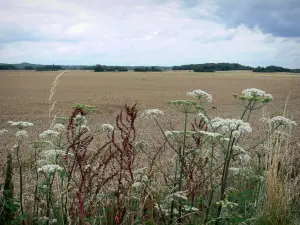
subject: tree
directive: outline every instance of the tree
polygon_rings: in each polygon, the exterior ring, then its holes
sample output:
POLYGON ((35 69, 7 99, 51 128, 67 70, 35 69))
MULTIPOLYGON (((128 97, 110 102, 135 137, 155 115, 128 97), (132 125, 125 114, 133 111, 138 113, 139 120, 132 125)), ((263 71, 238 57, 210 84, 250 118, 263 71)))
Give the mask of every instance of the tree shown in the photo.
POLYGON ((25 66, 24 69, 27 70, 34 70, 34 67, 32 66, 25 66))

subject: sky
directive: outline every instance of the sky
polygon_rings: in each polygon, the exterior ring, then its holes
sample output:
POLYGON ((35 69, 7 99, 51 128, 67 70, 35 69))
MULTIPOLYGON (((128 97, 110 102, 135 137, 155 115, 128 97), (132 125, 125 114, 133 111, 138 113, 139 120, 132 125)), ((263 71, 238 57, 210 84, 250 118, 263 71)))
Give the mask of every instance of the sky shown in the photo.
POLYGON ((59 64, 70 65, 81 64, 92 65, 96 64, 137 66, 146 65, 168 66, 197 63, 224 62, 238 63, 251 66, 261 66, 276 65, 291 68, 300 68, 300 0, 148 0, 1 0, 0 17, 0 63, 18 63, 25 62, 45 64, 59 64))

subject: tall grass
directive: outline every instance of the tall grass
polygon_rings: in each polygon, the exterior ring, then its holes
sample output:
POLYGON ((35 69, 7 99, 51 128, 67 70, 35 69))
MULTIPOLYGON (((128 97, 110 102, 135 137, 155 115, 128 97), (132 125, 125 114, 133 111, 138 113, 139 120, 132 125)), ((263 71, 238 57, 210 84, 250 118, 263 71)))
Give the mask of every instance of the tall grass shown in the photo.
MULTIPOLYGON (((8 224, 189 224, 297 224, 300 218, 299 207, 299 170, 296 169, 298 156, 295 152, 297 145, 290 145, 294 141, 292 129, 297 123, 286 117, 286 110, 280 115, 271 118, 264 113, 261 130, 254 130, 249 122, 253 111, 263 109, 265 113, 266 106, 274 98, 260 89, 251 88, 233 96, 242 107, 241 114, 233 118, 211 118, 207 110, 213 96, 202 90, 195 90, 186 94, 196 100, 178 100, 169 102, 170 107, 182 114, 182 130, 164 129, 165 115, 160 109, 149 109, 139 115, 136 105, 124 107, 116 117, 115 124, 104 124, 98 128, 88 124, 89 117, 96 109, 91 106, 80 104, 73 105, 73 113, 62 121, 62 115, 51 117, 55 106, 54 95, 61 73, 56 78, 52 86, 49 99, 49 112, 50 128, 42 132, 37 140, 29 136, 31 123, 22 121, 10 122, 10 132, 16 130, 16 143, 8 154, 5 178, 5 184, 1 186, 2 193, 0 200, 0 220, 8 224), (145 123, 153 123, 157 126, 158 140, 143 141, 143 133, 136 125, 136 119, 143 119, 145 123), (32 163, 27 163, 24 152, 30 152, 32 163), (255 140, 252 136, 253 131, 259 133, 261 138, 255 140), (30 182, 34 189, 29 190, 26 184, 30 182)), ((1 130, 2 139, 8 130, 1 130)))

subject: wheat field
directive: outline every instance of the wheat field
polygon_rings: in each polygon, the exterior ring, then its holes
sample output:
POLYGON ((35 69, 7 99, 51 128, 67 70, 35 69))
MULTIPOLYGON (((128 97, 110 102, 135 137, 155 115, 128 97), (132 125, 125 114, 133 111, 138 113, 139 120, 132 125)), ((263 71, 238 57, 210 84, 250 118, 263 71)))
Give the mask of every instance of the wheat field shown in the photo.
MULTIPOLYGON (((171 100, 182 99, 189 99, 186 93, 195 89, 202 89, 212 94, 213 101, 209 108, 213 107, 210 112, 214 116, 233 118, 240 114, 242 109, 231 96, 235 93, 240 93, 244 89, 253 87, 261 89, 273 95, 274 99, 268 106, 268 111, 273 115, 281 114, 288 98, 287 111, 288 115, 296 121, 300 121, 300 76, 289 73, 255 73, 248 71, 235 71, 208 73, 196 73, 188 71, 142 72, 106 72, 98 73, 91 71, 67 71, 59 80, 53 100, 57 102, 51 116, 69 116, 75 103, 82 103, 94 106, 98 109, 90 117, 90 123, 114 123, 115 117, 126 103, 130 105, 137 103, 137 107, 140 112, 150 108, 157 108, 164 111, 168 121, 176 126, 179 114, 170 108, 167 102, 171 100)), ((1 71, 0 76, 0 104, 1 108, 0 119, 1 129, 9 126, 5 123, 10 120, 16 121, 20 120, 32 122, 42 129, 47 129, 49 125, 49 97, 52 84, 59 72, 13 71, 1 71)), ((146 124, 142 121, 138 126, 146 132, 156 132, 152 125, 146 124)), ((255 126, 260 124, 261 110, 257 110, 251 122, 255 126)), ((299 133, 299 125, 294 132, 299 133)))
MULTIPOLYGON (((151 108, 159 108, 164 109, 168 108, 166 101, 170 100, 186 98, 185 93, 195 89, 202 89, 207 91, 213 95, 213 105, 218 106, 217 113, 228 116, 238 108, 231 96, 234 93, 239 93, 246 88, 255 87, 266 91, 274 96, 274 101, 268 106, 273 110, 281 110, 285 103, 287 97, 290 93, 288 104, 288 110, 296 120, 300 120, 299 106, 300 108, 300 76, 286 73, 255 73, 244 71, 205 73, 196 73, 184 71, 175 71, 154 73, 128 72, 123 73, 111 72, 96 73, 92 71, 69 71, 60 78, 54 98, 57 102, 56 111, 65 114, 71 112, 71 106, 75 103, 83 103, 95 106, 98 109, 96 115, 106 116, 116 113, 126 103, 132 103, 137 102, 140 110, 151 108)), ((42 120, 48 118, 48 100, 51 87, 53 81, 59 72, 3 71, 0 74, 0 99, 1 113, 0 118, 2 123, 10 119, 37 120, 42 120)))
MULTIPOLYGON (((249 184, 258 185, 260 191, 263 196, 255 195, 257 200, 267 202, 268 209, 264 209, 263 214, 256 217, 262 222, 267 214, 270 219, 274 218, 272 213, 278 214, 278 210, 282 210, 283 212, 287 212, 288 207, 293 210, 298 208, 297 202, 292 201, 297 198, 299 191, 297 184, 297 180, 299 177, 298 164, 299 166, 299 137, 300 131, 299 126, 296 126, 292 133, 281 131, 281 133, 274 133, 275 137, 266 134, 266 123, 261 118, 267 118, 285 116, 284 121, 290 121, 290 126, 296 122, 299 124, 300 118, 299 107, 300 109, 300 76, 287 73, 254 73, 246 71, 236 71, 208 73, 195 73, 187 71, 173 71, 152 73, 138 72, 108 72, 96 73, 92 71, 67 71, 61 75, 59 71, 55 72, 12 71, 2 71, 0 74, 0 104, 1 108, 0 119, 0 127, 4 138, 1 139, 0 166, 2 173, 0 179, 0 184, 4 182, 5 172, 5 168, 11 168, 14 172, 15 191, 19 194, 20 202, 29 207, 24 211, 32 211, 38 215, 38 219, 44 218, 40 216, 45 214, 47 219, 52 218, 57 222, 57 217, 60 221, 64 220, 64 215, 58 215, 51 214, 49 210, 43 211, 44 206, 42 206, 36 211, 35 203, 37 198, 32 196, 32 191, 38 184, 38 178, 36 178, 36 183, 27 181, 34 180, 32 169, 37 166, 39 161, 34 154, 38 154, 41 159, 48 152, 63 151, 59 150, 45 149, 40 152, 31 150, 33 143, 41 143, 34 141, 45 137, 45 133, 49 132, 56 133, 52 130, 52 119, 55 117, 68 117, 72 114, 69 121, 68 132, 60 133, 62 138, 57 139, 59 148, 64 148, 63 140, 60 144, 60 141, 64 139, 63 135, 68 135, 67 142, 68 148, 76 145, 69 145, 73 139, 70 139, 70 131, 78 132, 79 142, 82 134, 86 134, 87 136, 83 136, 83 145, 79 145, 87 153, 86 158, 80 158, 77 154, 77 150, 74 150, 76 157, 74 157, 74 162, 84 163, 84 170, 75 172, 73 176, 81 182, 85 181, 85 177, 80 180, 77 176, 82 173, 84 177, 89 173, 87 169, 92 168, 89 163, 93 165, 105 165, 99 169, 93 169, 93 173, 98 174, 100 169, 103 168, 105 173, 98 177, 94 187, 101 184, 100 179, 106 180, 104 174, 112 174, 117 165, 121 162, 126 164, 132 173, 133 168, 135 172, 142 168, 147 168, 148 163, 155 170, 147 175, 146 184, 150 179, 156 182, 149 194, 155 196, 156 200, 148 203, 141 197, 140 201, 147 210, 150 207, 155 208, 158 203, 161 206, 168 207, 168 195, 165 199, 155 192, 160 193, 162 189, 173 194, 164 184, 173 180, 168 178, 173 172, 177 174, 177 165, 174 171, 174 164, 182 163, 182 169, 181 174, 186 173, 184 165, 191 165, 195 162, 199 162, 194 166, 199 166, 200 170, 191 169, 191 173, 198 179, 187 180, 191 177, 186 176, 187 182, 185 188, 187 190, 192 187, 196 187, 199 192, 199 196, 216 196, 225 202, 226 189, 231 190, 238 188, 243 192, 244 189, 248 191, 248 181, 242 186, 233 179, 228 179, 229 184, 221 178, 221 183, 225 188, 220 190, 220 194, 218 194, 218 186, 214 186, 212 182, 217 182, 220 178, 219 173, 210 173, 205 164, 201 167, 202 160, 206 157, 205 163, 209 161, 206 154, 207 150, 206 148, 211 142, 204 144, 207 139, 203 142, 203 152, 199 152, 199 155, 195 154, 183 156, 176 156, 177 152, 171 150, 175 147, 170 148, 166 143, 172 146, 171 142, 166 142, 165 136, 161 132, 170 132, 170 130, 176 132, 187 128, 192 129, 197 122, 197 116, 201 117, 201 113, 190 116, 188 121, 188 112, 184 113, 174 110, 174 105, 167 104, 169 100, 188 99, 192 98, 185 93, 198 89, 206 91, 212 95, 212 104, 208 99, 203 105, 209 116, 217 116, 223 118, 239 118, 243 109, 232 96, 232 94, 241 94, 241 91, 248 88, 258 88, 273 96, 273 101, 267 104, 267 109, 258 107, 259 109, 252 113, 249 121, 251 126, 247 123, 240 121, 250 135, 246 137, 249 139, 239 143, 250 149, 248 157, 251 161, 244 162, 243 168, 249 167, 249 171, 254 171, 258 168, 258 174, 263 167, 260 163, 260 156, 258 162, 256 159, 259 151, 255 148, 259 145, 254 145, 255 150, 251 150, 254 142, 262 143, 267 140, 265 152, 265 160, 269 159, 267 167, 267 179, 266 181, 267 187, 261 187, 258 181, 251 181, 249 184), (132 139, 126 139, 127 136, 121 136, 120 140, 124 140, 124 149, 119 147, 120 153, 120 161, 116 164, 109 160, 115 158, 119 161, 119 155, 118 151, 110 151, 119 146, 115 138, 115 131, 105 137, 100 135, 95 128, 99 125, 111 126, 111 131, 114 130, 114 126, 123 131, 128 129, 128 124, 134 135, 132 139), (86 117, 72 113, 72 106, 77 103, 80 103, 94 106, 98 110, 87 115, 87 125, 80 125, 78 130, 74 125, 78 115, 84 122, 86 117), (122 157, 126 146, 136 146, 127 141, 130 140, 135 143, 150 143, 147 151, 143 152, 139 152, 137 146, 131 153, 132 156, 136 157, 134 161, 127 161, 122 157), (159 118, 160 123, 155 118, 156 124, 148 118, 141 115, 144 110, 154 108, 164 118, 159 118), (15 134, 10 127, 15 125, 7 123, 9 121, 26 121, 31 122, 16 122, 16 124, 21 123, 29 124, 32 127, 28 129, 28 133, 24 130, 18 131, 15 134), (124 105, 128 104, 131 106, 137 102, 138 115, 134 129, 131 121, 135 121, 135 107, 133 107, 134 111, 130 111, 130 106, 123 112, 128 116, 120 123, 120 110, 124 110, 124 105), (17 160, 9 163, 10 167, 6 166, 6 153, 15 151, 17 160), (277 175, 278 167, 283 162, 282 174, 288 179, 283 180, 277 175), (206 192, 201 188, 204 183, 206 188, 211 188, 217 192, 217 195, 212 192, 206 192), (113 144, 108 149, 99 147, 100 145, 106 146, 107 137, 113 144), (205 180, 206 175, 211 177, 211 182, 209 185, 205 180), (24 169, 23 173, 20 168, 19 176, 16 176, 18 167, 24 169), (197 161, 189 161, 188 157, 197 158, 197 161), (19 136, 24 134, 24 142, 19 136), (280 138, 281 142, 273 142, 280 138), (168 179, 164 181, 160 175, 168 179), (22 151, 19 150, 22 142, 22 151), (261 138, 267 135, 267 139, 261 138), (177 163, 178 157, 182 157, 177 163), (80 131, 81 127, 86 130, 80 131), (270 153, 276 151, 275 155, 270 153), (18 142, 15 145, 16 137, 18 142), (21 177, 25 177, 23 182, 21 177), (286 201, 287 197, 291 200, 286 201), (268 149, 274 149, 269 152, 268 149), (185 164, 185 161, 191 163, 185 164), (198 174, 199 171, 204 174, 198 174), (298 177, 296 179, 290 176, 298 177), (27 141, 28 136, 31 138, 27 141), (92 142, 84 142, 88 140, 92 142), (286 118, 291 118, 293 121, 286 118), (247 126, 251 127, 248 130, 247 126), (99 151, 99 156, 96 151, 99 151), (157 160, 156 155, 159 155, 157 160), (169 175, 165 176, 166 172, 169 175), (49 114, 49 108, 51 113, 49 114), (85 147, 84 143, 87 143, 85 147)), ((138 183, 130 183, 129 181, 128 185, 123 186, 127 191, 124 198, 119 193, 117 201, 124 201, 122 205, 108 206, 117 211, 112 216, 108 213, 106 219, 101 212, 99 215, 103 220, 103 224, 114 224, 114 219, 121 225, 121 211, 132 206, 125 201, 128 197, 136 198, 129 190, 135 190, 134 185, 138 183)), ((205 209, 208 216, 215 217, 219 219, 219 215, 224 215, 217 209, 223 209, 217 206, 217 202, 205 209), (212 212, 208 211, 212 208, 212 212)), ((198 224, 201 219, 207 224, 206 217, 201 214, 203 211, 202 205, 194 202, 192 203, 199 208, 194 208, 198 214, 194 218, 194 224, 198 224)), ((123 224, 133 224, 132 220, 139 217, 139 207, 135 208, 135 203, 129 213, 134 215, 123 224)), ((116 185, 117 180, 111 179, 107 185, 99 186, 104 193, 110 193, 111 189, 107 187, 116 185)), ((83 206, 82 194, 94 193, 92 189, 87 189, 88 185, 84 193, 81 188, 77 193, 82 193, 78 195, 69 195, 72 196, 78 196, 79 203, 83 206)), ((121 177, 118 181, 118 185, 122 185, 121 178, 128 177, 127 170, 121 169, 117 170, 121 177)), ((89 217, 88 213, 84 212, 80 206, 80 215, 79 220, 82 221, 86 219, 94 219, 89 217)), ((228 162, 236 169, 234 166, 240 166, 239 162, 237 162, 235 156, 231 155, 228 162)), ((211 156, 211 160, 219 163, 217 167, 217 172, 221 167, 223 158, 211 156)), ((286 224, 285 222, 279 223, 283 219, 289 222, 287 214, 283 214, 276 218, 279 222, 271 224, 286 224)), ((61 200, 61 203, 71 207, 69 212, 72 212, 75 201, 71 204, 68 204, 67 197, 65 201, 61 200)), ((265 203, 252 209, 251 213, 255 214, 263 208, 265 203)), ((55 189, 53 195, 60 193, 60 188, 68 188, 69 183, 65 186, 58 187, 54 185, 55 189)), ((48 165, 48 164, 36 170, 38 174, 44 168, 49 168, 46 166, 57 166, 58 169, 60 165, 48 165)), ((51 195, 47 195, 47 209, 50 209, 49 205, 51 201, 51 195)), ((157 217, 152 214, 151 218, 161 224, 160 217, 157 217)), ((149 216, 142 213, 140 218, 147 219, 149 216)), ((93 201, 88 204, 96 211, 97 207, 93 206, 93 201)), ((225 154, 233 154, 232 148, 225 154)), ((72 176, 72 170, 68 170, 68 176, 72 176)), ((47 189, 53 184, 47 183, 45 191, 47 189)), ((236 199, 244 204, 244 198, 236 199)), ((99 212, 95 211, 93 215, 95 219, 99 212)), ((224 169, 223 174, 228 174, 229 170, 224 169)), ((190 101, 180 101, 188 105, 190 101)), ((180 185, 178 193, 181 193, 182 188, 180 185)), ((270 130, 268 134, 273 134, 274 131, 270 130)), ((77 190, 76 181, 73 187, 77 190)), ((140 179, 136 176, 132 181, 140 179)), ((297 218, 293 224, 298 224, 297 218)), ((249 197, 250 201, 257 201, 249 197)), ((181 220, 180 213, 177 220, 181 220)), ((214 141, 211 147, 215 148, 214 141)), ((23 213, 23 209, 21 204, 21 213, 23 213)), ((207 134, 211 135, 213 134, 207 131, 207 134)), ((177 139, 173 143, 179 143, 177 139)), ((95 182, 91 178, 89 182, 95 182)), ((95 220, 93 224, 99 224, 95 220)), ((232 136, 230 133, 229 143, 232 136)), ((231 119, 226 119, 226 121, 231 121, 231 119)), ((225 156, 225 161, 229 159, 225 156)), ((199 167, 189 167, 193 169, 199 167)), ((262 178, 262 176, 257 176, 257 178, 262 178)), ((192 188, 191 193, 195 193, 192 188)), ((114 200, 114 196, 109 201, 114 200)), ((181 205, 179 205, 179 210, 181 210, 181 205)), ((124 216, 122 220, 126 221, 124 216)), ((186 143, 183 144, 185 149, 186 143)), ((75 111, 80 109, 77 107, 75 111)), ((64 128, 63 124, 59 124, 64 128)), ((209 164, 213 167, 213 163, 209 164)), ((95 192, 95 196, 99 193, 95 192)), ((75 215, 73 219, 77 219, 75 215)), ((119 131, 116 131, 117 136, 119 131)), ((226 214, 226 207, 224 213, 226 214)), ((256 224, 263 224, 259 222, 256 224)))

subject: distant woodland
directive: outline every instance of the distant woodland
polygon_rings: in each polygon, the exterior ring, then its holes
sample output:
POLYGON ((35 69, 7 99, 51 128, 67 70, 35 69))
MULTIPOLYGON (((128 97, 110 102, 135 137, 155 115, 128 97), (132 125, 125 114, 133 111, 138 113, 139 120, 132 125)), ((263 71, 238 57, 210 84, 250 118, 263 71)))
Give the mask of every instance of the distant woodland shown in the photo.
POLYGON ((0 70, 24 70, 47 71, 70 70, 93 70, 96 72, 125 72, 131 70, 138 72, 159 72, 167 70, 188 70, 196 72, 208 72, 223 71, 246 70, 256 72, 283 72, 300 73, 300 69, 290 69, 272 65, 265 67, 254 67, 246 66, 236 63, 213 63, 195 64, 191 64, 169 67, 147 66, 112 66, 102 65, 98 64, 94 66, 86 65, 42 65, 26 63, 14 64, 0 64, 0 70))

